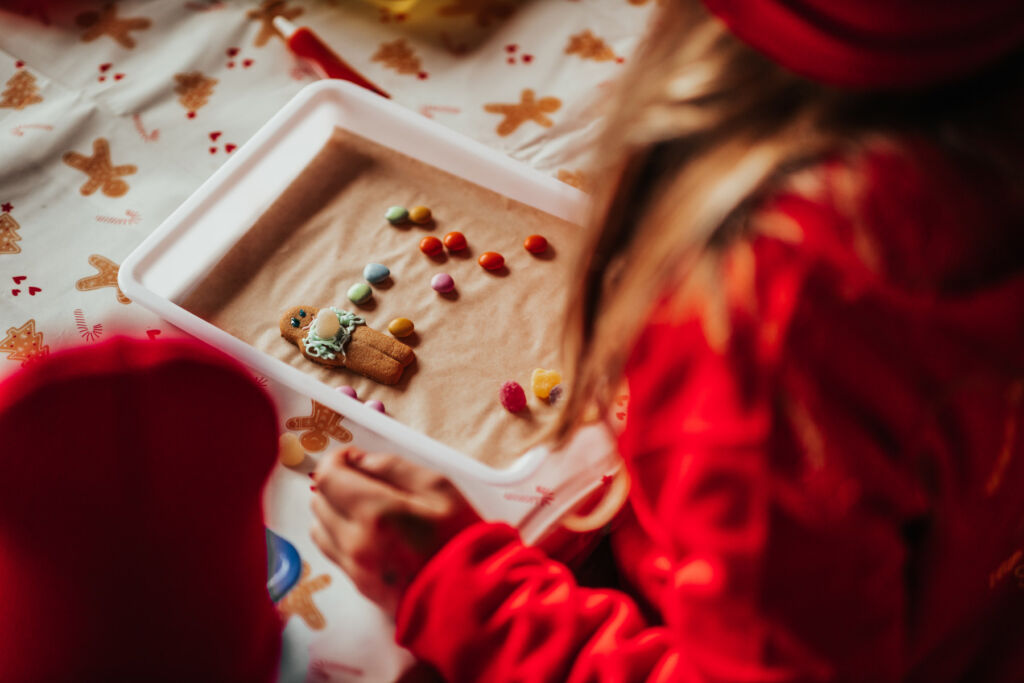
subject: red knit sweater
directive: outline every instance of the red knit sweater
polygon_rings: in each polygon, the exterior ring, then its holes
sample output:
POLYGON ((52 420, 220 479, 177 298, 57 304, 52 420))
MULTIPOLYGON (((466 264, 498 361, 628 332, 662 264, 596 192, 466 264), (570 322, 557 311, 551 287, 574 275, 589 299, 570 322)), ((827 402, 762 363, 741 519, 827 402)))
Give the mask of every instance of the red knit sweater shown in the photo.
POLYGON ((981 169, 959 166, 934 151, 919 146, 909 153, 878 152, 854 162, 826 164, 763 205, 755 215, 752 237, 733 248, 725 272, 730 336, 721 344, 708 341, 719 320, 708 306, 699 317, 676 319, 661 307, 647 324, 627 367, 632 402, 619 446, 634 479, 629 508, 612 541, 627 584, 622 591, 581 589, 566 567, 520 542, 514 530, 501 524, 477 524, 456 537, 421 573, 405 596, 399 615, 398 640, 452 681, 997 681, 1024 680, 1024 221, 1021 199, 981 169))

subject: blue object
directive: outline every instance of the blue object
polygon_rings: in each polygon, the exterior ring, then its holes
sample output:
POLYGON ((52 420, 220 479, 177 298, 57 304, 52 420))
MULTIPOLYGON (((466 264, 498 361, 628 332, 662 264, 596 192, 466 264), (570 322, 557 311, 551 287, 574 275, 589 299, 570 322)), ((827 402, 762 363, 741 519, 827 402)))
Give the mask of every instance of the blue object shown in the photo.
POLYGON ((288 541, 269 530, 265 529, 267 548, 267 561, 268 573, 267 588, 273 602, 278 602, 299 580, 301 573, 301 559, 295 547, 288 541))

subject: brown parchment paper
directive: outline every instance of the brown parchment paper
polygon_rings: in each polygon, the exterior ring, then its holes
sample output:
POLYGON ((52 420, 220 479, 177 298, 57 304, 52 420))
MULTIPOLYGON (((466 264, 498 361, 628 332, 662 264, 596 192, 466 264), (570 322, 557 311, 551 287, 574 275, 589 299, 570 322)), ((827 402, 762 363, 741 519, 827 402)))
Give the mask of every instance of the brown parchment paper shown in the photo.
POLYGON ((522 453, 556 420, 558 409, 533 396, 529 376, 536 367, 563 371, 561 338, 574 275, 570 270, 582 241, 581 228, 338 128, 330 140, 300 175, 182 302, 183 307, 253 346, 308 373, 331 386, 352 385, 362 399, 381 399, 391 416, 486 463, 502 467, 522 453), (415 322, 415 334, 403 341, 413 347, 418 358, 395 387, 384 386, 346 370, 330 370, 307 360, 278 334, 278 319, 285 309, 293 305, 334 306, 363 315, 369 326, 385 333, 390 320, 403 316, 415 322), (363 280, 362 269, 369 262, 383 263, 391 269, 391 282, 375 286, 372 302, 357 307, 345 297, 348 287, 363 280), (454 229, 466 235, 469 250, 432 259, 419 251, 418 243, 425 235, 443 236, 454 229), (387 207, 394 205, 431 207, 435 220, 432 226, 392 226, 383 218, 387 207), (513 416, 498 401, 501 384, 517 380, 527 392, 528 409, 513 416), (483 270, 476 260, 483 251, 497 251, 505 257, 507 269, 494 273, 483 270), (552 247, 539 258, 524 251, 523 239, 534 232, 545 236, 552 247), (440 295, 429 286, 432 275, 447 271, 457 284, 454 294, 440 295))

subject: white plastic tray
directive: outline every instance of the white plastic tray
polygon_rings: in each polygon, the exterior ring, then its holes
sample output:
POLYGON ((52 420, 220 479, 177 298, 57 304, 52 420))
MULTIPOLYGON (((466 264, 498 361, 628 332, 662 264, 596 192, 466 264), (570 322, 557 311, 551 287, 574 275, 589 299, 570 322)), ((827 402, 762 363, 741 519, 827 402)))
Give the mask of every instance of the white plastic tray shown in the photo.
POLYGON ((356 425, 385 440, 403 456, 456 478, 503 486, 522 482, 537 470, 547 450, 531 449, 506 469, 491 468, 465 454, 372 409, 207 322, 177 305, 297 176, 323 146, 338 126, 491 190, 573 223, 580 223, 586 210, 586 196, 578 190, 379 96, 343 81, 320 81, 304 88, 152 233, 121 265, 118 283, 127 296, 183 330, 228 353, 259 372, 339 412, 356 425))

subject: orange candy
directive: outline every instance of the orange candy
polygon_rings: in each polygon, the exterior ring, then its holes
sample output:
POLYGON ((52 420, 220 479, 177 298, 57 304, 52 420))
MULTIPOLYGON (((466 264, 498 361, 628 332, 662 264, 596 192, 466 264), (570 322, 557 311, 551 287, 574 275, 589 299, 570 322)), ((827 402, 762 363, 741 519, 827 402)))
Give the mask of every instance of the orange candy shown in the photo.
POLYGON ((527 237, 524 242, 524 248, 529 252, 533 254, 540 254, 547 250, 548 244, 547 239, 540 235, 535 234, 527 237))
POLYGON ((467 247, 467 243, 466 239, 462 233, 455 231, 445 235, 443 239, 444 246, 448 248, 451 251, 459 251, 463 250, 467 247))
POLYGON ((437 237, 431 236, 426 236, 420 241, 419 246, 420 250, 424 253, 431 256, 439 254, 443 249, 442 242, 437 237))
POLYGON ((479 257, 478 262, 480 266, 487 270, 493 271, 501 269, 504 265, 504 259, 502 255, 496 252, 485 252, 479 257))

